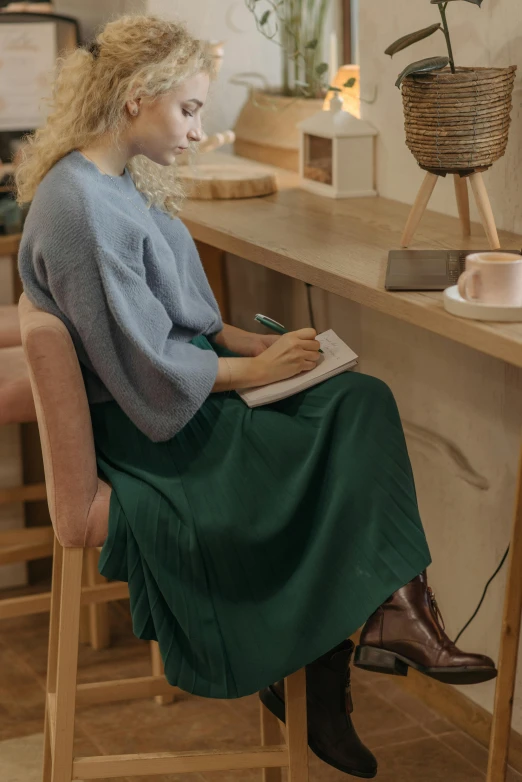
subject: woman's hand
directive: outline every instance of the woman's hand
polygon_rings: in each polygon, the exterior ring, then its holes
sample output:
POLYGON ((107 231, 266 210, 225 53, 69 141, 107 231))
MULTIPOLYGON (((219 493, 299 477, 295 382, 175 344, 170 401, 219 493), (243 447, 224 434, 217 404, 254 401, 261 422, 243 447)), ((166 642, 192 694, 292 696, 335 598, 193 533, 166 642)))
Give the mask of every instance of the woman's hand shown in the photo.
POLYGON ((223 330, 212 339, 216 343, 242 356, 249 357, 257 357, 275 342, 280 339, 280 335, 263 335, 243 330, 228 324, 224 324, 223 330))
POLYGON ((260 355, 268 348, 280 339, 282 335, 261 335, 252 333, 251 348, 252 353, 247 354, 253 357, 256 357, 260 355))
POLYGON ((259 384, 261 385, 289 378, 304 371, 314 369, 321 357, 319 351, 320 343, 316 338, 317 334, 314 328, 306 328, 287 333, 278 337, 253 360, 259 375, 259 384))
MULTIPOLYGON (((234 339, 234 351, 239 352, 238 348, 258 351, 256 355, 245 357, 218 358, 218 371, 212 391, 219 392, 254 387, 289 378, 302 372, 313 369, 321 358, 319 341, 315 339, 316 331, 310 327, 281 335, 260 335, 243 332, 241 345, 234 339)), ((217 338, 222 336, 221 331, 217 338)))

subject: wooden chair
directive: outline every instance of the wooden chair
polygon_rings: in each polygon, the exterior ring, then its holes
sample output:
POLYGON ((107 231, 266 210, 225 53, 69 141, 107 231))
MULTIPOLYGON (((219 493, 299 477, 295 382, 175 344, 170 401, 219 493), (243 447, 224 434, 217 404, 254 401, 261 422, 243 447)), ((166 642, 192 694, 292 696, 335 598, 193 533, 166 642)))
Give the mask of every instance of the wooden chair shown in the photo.
POLYGON ((82 375, 72 341, 64 324, 56 317, 38 310, 22 294, 19 305, 23 344, 28 363, 42 445, 49 506, 55 534, 44 740, 44 782, 68 782, 72 779, 106 778, 151 774, 168 774, 256 768, 263 769, 263 782, 280 782, 282 767, 288 767, 288 782, 308 782, 308 766, 305 670, 301 670, 286 678, 286 742, 282 743, 279 721, 262 707, 261 746, 227 751, 191 751, 73 758, 74 721, 76 704, 90 704, 172 694, 173 690, 156 668, 150 677, 77 685, 78 636, 81 604, 107 601, 126 594, 127 584, 114 582, 81 588, 83 551, 102 545, 107 535, 111 487, 97 475, 92 428, 82 375))

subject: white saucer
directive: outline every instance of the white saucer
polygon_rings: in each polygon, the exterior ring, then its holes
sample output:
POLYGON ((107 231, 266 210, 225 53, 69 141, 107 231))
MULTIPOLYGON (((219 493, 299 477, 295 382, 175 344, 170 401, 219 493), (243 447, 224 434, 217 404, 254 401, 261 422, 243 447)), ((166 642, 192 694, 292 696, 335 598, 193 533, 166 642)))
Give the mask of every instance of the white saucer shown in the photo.
POLYGON ((465 318, 486 321, 522 322, 522 306, 508 306, 492 305, 481 303, 468 301, 462 298, 458 291, 458 286, 454 285, 444 290, 443 297, 444 308, 449 312, 454 315, 465 318))

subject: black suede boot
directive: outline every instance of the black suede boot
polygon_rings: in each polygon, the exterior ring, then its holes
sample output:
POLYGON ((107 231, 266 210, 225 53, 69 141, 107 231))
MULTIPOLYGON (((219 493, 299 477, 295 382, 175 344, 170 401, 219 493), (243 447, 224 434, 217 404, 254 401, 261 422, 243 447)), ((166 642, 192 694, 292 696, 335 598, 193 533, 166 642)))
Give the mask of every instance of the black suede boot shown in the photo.
MULTIPOLYGON (((354 649, 353 643, 348 639, 306 667, 308 739, 309 747, 321 760, 343 772, 360 778, 374 778, 377 772, 377 761, 371 752, 363 745, 356 732, 350 716, 353 710, 350 687, 350 662, 354 649)), ((262 702, 280 721, 285 722, 284 683, 278 682, 258 693, 262 702)))

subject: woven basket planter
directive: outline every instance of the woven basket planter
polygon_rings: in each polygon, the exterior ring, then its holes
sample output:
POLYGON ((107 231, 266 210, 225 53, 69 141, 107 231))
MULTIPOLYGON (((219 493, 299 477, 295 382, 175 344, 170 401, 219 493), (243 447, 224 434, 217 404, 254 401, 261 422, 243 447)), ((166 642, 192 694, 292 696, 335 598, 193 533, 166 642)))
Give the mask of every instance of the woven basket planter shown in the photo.
POLYGON ((448 67, 435 73, 411 75, 402 81, 402 91, 407 145, 421 167, 429 171, 446 173, 488 168, 504 154, 507 145, 516 65, 505 68, 471 68, 459 67, 454 75, 448 67))

